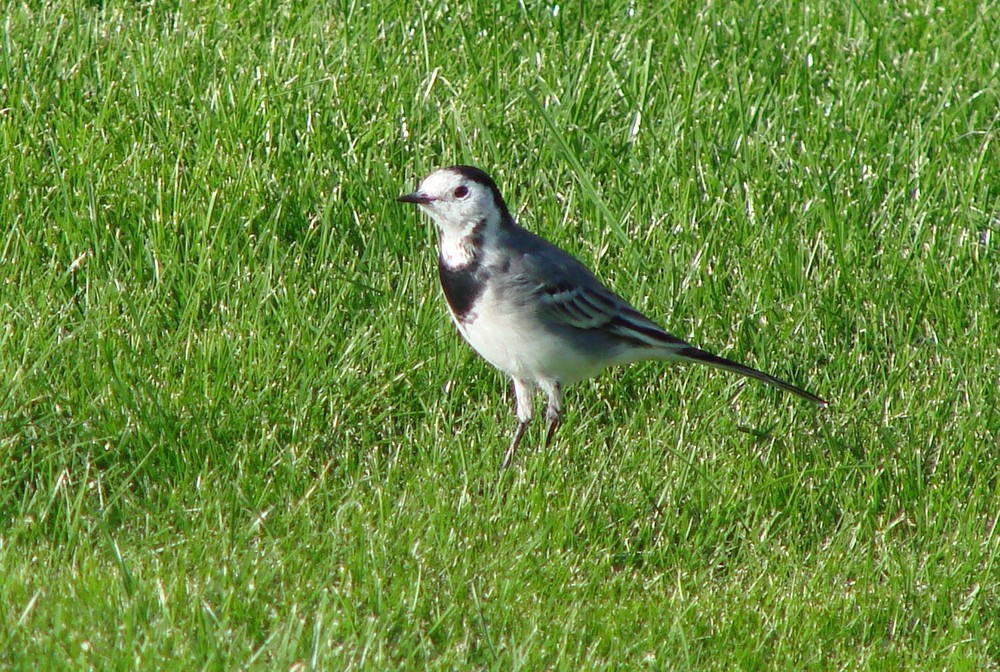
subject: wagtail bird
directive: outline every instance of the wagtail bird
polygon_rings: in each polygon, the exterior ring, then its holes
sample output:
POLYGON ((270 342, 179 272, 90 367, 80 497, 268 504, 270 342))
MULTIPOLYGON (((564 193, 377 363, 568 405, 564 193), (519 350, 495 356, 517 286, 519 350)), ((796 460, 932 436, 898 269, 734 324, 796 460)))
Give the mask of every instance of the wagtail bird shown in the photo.
POLYGON ((513 380, 518 424, 501 466, 507 469, 532 418, 534 389, 540 388, 547 397, 545 446, 550 443, 563 413, 563 387, 593 377, 607 367, 646 360, 694 362, 737 373, 785 390, 824 407, 826 400, 778 378, 696 348, 662 329, 601 283, 579 260, 516 223, 493 179, 480 168, 458 165, 436 170, 426 177, 415 192, 399 196, 398 201, 415 204, 432 218, 439 232, 438 272, 448 306, 459 332, 475 351, 513 380))

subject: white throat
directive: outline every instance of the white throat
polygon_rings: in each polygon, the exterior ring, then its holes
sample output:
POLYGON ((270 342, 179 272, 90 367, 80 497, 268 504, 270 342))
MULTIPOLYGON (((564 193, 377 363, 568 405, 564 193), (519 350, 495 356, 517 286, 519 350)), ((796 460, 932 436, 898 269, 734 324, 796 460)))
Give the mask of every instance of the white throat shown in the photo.
POLYGON ((485 226, 473 221, 460 232, 448 231, 438 227, 439 239, 439 250, 441 259, 446 267, 454 269, 466 267, 473 262, 477 250, 481 245, 485 226))

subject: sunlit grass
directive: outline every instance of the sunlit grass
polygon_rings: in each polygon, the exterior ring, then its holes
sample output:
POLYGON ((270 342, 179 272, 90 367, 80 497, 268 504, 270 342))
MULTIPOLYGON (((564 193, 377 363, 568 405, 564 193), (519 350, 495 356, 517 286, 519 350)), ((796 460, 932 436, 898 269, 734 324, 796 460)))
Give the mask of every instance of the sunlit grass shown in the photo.
POLYGON ((770 3, 746 9, 736 5, 444 6, 421 11, 406 4, 7 3, 0 66, 0 377, 0 666, 18 669, 773 669, 982 669, 996 666, 999 593, 996 528, 1000 305, 997 20, 988 6, 770 3), (447 317, 434 274, 434 234, 428 222, 393 201, 435 166, 475 162, 495 176, 521 222, 584 259, 611 286, 678 336, 806 387, 834 402, 824 411, 753 383, 695 367, 634 366, 569 389, 567 420, 554 447, 540 450, 541 426, 532 428, 514 469, 501 479, 497 469, 514 424, 508 383, 462 344, 447 317))

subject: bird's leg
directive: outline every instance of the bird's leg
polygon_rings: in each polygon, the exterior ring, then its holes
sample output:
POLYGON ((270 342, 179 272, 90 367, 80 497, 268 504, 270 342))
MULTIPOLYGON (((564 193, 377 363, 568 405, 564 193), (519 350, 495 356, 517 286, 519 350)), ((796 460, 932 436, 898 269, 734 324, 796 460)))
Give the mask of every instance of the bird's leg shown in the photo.
POLYGON ((511 443, 505 455, 501 464, 501 470, 505 470, 508 469, 513 459, 513 457, 530 422, 525 422, 519 421, 511 443))
POLYGON ((548 447, 551 443, 557 428, 561 422, 562 414, 562 389, 560 383, 555 381, 541 383, 541 387, 548 397, 548 403, 546 411, 547 430, 544 447, 548 447))
POLYGON ((529 382, 516 379, 513 381, 516 401, 516 414, 519 421, 511 443, 501 463, 501 469, 506 470, 512 462, 514 455, 533 416, 533 398, 534 386, 529 382))
POLYGON ((544 445, 547 448, 551 443, 557 428, 561 423, 561 413, 554 415, 549 415, 547 412, 547 430, 544 445))

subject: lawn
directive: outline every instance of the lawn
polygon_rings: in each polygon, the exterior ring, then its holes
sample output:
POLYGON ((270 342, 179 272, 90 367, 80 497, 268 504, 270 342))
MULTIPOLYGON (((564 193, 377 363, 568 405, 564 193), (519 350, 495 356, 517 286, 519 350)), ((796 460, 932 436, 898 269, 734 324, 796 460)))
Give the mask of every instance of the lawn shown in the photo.
POLYGON ((41 0, 5 3, 0 63, 0 668, 127 670, 489 669, 852 670, 1000 669, 1000 67, 1000 4, 958 2, 594 3, 374 3, 41 0), (715 370, 650 363, 612 371, 568 390, 568 412, 555 445, 541 450, 542 422, 532 427, 510 472, 498 468, 515 423, 508 381, 469 350, 450 323, 437 281, 434 227, 397 197, 436 166, 477 164, 494 175, 519 221, 585 260, 604 281, 678 337, 806 387, 833 402, 827 409, 715 370))

